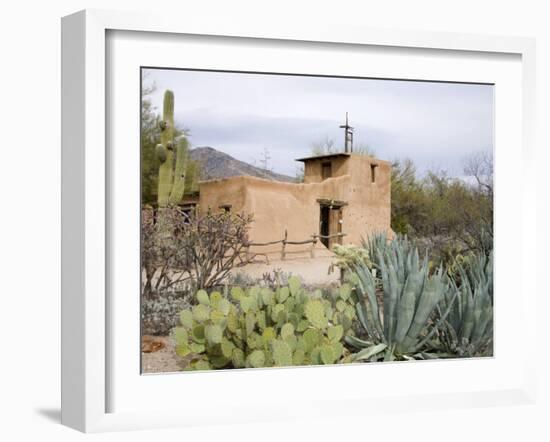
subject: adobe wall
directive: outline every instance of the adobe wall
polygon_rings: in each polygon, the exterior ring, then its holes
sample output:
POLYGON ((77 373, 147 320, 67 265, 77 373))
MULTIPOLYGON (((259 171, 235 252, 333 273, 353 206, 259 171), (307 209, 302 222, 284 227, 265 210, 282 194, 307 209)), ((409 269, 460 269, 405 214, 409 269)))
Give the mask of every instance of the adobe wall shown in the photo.
POLYGON ((349 232, 349 236, 345 237, 346 243, 360 244, 361 238, 373 233, 385 233, 390 237, 394 236, 390 226, 391 222, 391 163, 362 155, 352 155, 348 160, 348 169, 351 179, 349 197, 349 205, 344 208, 343 217, 344 231, 349 232), (371 163, 376 165, 376 175, 374 184, 371 177, 371 163))
POLYGON ((304 183, 319 183, 323 181, 322 176, 322 164, 330 161, 332 176, 336 177, 338 176, 349 175, 349 170, 348 163, 349 157, 336 157, 331 159, 323 158, 307 160, 304 164, 304 183))
MULTIPOLYGON (((320 209, 317 199, 329 199, 346 201, 342 214, 344 238, 342 243, 359 245, 362 238, 376 232, 384 232, 391 236, 390 222, 391 210, 391 163, 360 155, 333 159, 332 171, 334 176, 339 172, 348 172, 343 175, 320 181, 321 161, 314 161, 306 184, 286 183, 245 176, 209 181, 200 183, 200 193, 199 206, 202 213, 209 209, 216 210, 221 206, 230 204, 232 213, 251 213, 255 216, 250 232, 250 239, 255 242, 267 242, 282 239, 286 228, 289 241, 300 241, 311 238, 314 233, 318 234, 320 209), (371 177, 371 164, 376 164, 376 179, 373 184, 371 177), (319 181, 316 181, 316 165, 318 163, 319 181)), ((281 244, 258 248, 258 252, 274 253, 281 250, 281 244)), ((289 251, 308 250, 311 246, 287 246, 289 251)), ((326 250, 320 242, 316 246, 321 250, 326 250)))
MULTIPOLYGON (((319 233, 319 206, 317 199, 322 198, 343 199, 347 197, 350 181, 350 176, 344 176, 319 183, 307 184, 285 183, 247 176, 243 176, 200 183, 200 209, 203 213, 210 208, 215 209, 226 204, 232 204, 231 211, 235 213, 243 212, 254 214, 254 220, 250 232, 250 238, 255 242, 267 242, 282 239, 286 228, 289 241, 299 241, 310 239, 313 234, 319 233)), ((311 245, 290 245, 286 248, 291 253, 310 249, 311 245)), ((281 244, 271 246, 258 247, 258 252, 275 252, 281 250, 281 244)), ((322 251, 325 247, 318 241, 317 248, 322 251)))

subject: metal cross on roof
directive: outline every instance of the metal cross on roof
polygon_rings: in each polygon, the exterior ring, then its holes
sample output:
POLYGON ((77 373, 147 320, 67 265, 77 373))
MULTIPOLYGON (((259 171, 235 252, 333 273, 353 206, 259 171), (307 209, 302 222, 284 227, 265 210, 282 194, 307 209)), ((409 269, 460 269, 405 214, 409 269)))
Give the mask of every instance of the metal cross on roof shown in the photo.
POLYGON ((346 112, 346 121, 345 125, 340 125, 339 127, 344 129, 345 135, 344 150, 346 153, 351 152, 353 152, 353 142, 354 128, 349 125, 348 120, 348 112, 346 112))

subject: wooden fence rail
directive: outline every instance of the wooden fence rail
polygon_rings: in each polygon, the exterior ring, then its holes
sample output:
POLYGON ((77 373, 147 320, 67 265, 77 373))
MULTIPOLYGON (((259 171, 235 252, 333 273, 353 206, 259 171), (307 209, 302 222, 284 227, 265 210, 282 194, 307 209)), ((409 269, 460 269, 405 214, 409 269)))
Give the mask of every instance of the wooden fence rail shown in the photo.
MULTIPOLYGON (((250 252, 250 247, 260 247, 278 244, 282 244, 281 255, 281 260, 285 260, 287 251, 286 250, 286 245, 296 245, 311 244, 310 254, 313 259, 315 256, 315 246, 317 242, 321 239, 341 238, 347 235, 344 233, 340 233, 329 235, 325 235, 315 234, 311 235, 311 239, 308 239, 300 241, 288 241, 288 233, 285 229, 284 239, 273 241, 260 243, 252 242, 248 242, 246 249, 246 260, 250 261, 251 257, 250 252)), ((263 254, 266 258, 268 261, 267 254, 263 254)))

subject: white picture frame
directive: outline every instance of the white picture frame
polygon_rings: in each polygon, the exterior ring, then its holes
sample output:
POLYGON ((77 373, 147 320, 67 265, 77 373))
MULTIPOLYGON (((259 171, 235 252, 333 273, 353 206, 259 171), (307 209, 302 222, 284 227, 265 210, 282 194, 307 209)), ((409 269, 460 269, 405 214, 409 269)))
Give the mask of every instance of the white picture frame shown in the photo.
MULTIPOLYGON (((210 424, 211 420, 205 413, 207 405, 198 405, 194 410, 172 407, 161 410, 113 411, 109 403, 109 392, 114 388, 110 374, 113 356, 108 334, 113 320, 108 294, 110 257, 108 246, 115 231, 108 227, 111 221, 106 122, 109 117, 107 67, 107 32, 152 32, 164 35, 191 35, 281 41, 290 46, 303 42, 357 47, 365 45, 386 48, 423 49, 472 53, 481 59, 487 54, 507 54, 520 58, 521 68, 521 121, 514 122, 520 129, 521 150, 514 153, 521 159, 523 183, 518 190, 521 208, 517 219, 523 241, 517 247, 519 256, 513 255, 519 272, 517 309, 526 313, 536 302, 535 280, 526 276, 527 256, 535 256, 535 242, 528 239, 528 233, 535 230, 534 161, 535 41, 527 38, 384 30, 314 25, 296 27, 279 23, 211 23, 203 19, 189 20, 184 24, 175 17, 136 13, 87 10, 63 18, 62 25, 62 358, 62 424, 86 432, 210 424)), ((323 406, 337 399, 340 414, 365 415, 375 411, 396 411, 487 406, 505 403, 533 403, 535 393, 535 358, 525 357, 516 368, 508 383, 499 387, 465 389, 455 393, 431 391, 424 394, 388 388, 386 393, 376 393, 376 401, 359 388, 355 396, 316 397, 281 408, 276 400, 271 407, 254 407, 253 412, 244 416, 237 411, 254 403, 253 396, 245 395, 236 399, 233 410, 226 406, 215 415, 218 423, 243 422, 334 415, 334 410, 323 406)), ((305 382, 312 372, 304 375, 303 369, 281 369, 276 372, 268 370, 232 373, 232 384, 236 380, 263 383, 272 378, 275 385, 295 375, 305 382)), ((518 315, 524 338, 535 335, 535 324, 525 315, 518 315)), ((533 354, 535 339, 524 339, 523 354, 533 354)), ((361 367, 355 366, 348 369, 350 379, 359 376, 361 367)), ((403 369, 391 364, 383 367, 379 365, 374 370, 394 371, 403 369)), ((330 379, 335 368, 314 368, 330 379)), ((422 370, 422 363, 418 366, 408 365, 407 372, 422 370)), ((185 374, 201 385, 200 374, 185 374)), ((228 374, 221 372, 215 382, 220 385, 228 374)), ((164 388, 176 380, 176 376, 167 376, 164 388)))

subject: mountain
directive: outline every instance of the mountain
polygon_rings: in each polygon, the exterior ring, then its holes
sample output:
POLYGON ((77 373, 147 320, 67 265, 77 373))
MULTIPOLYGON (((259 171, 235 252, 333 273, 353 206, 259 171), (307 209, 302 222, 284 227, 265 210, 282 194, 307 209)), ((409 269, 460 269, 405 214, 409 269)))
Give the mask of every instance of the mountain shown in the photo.
POLYGON ((290 182, 295 182, 295 178, 256 167, 248 163, 238 160, 227 154, 208 146, 204 147, 196 147, 190 151, 190 158, 201 163, 201 180, 205 180, 225 178, 246 175, 277 181, 290 182))

